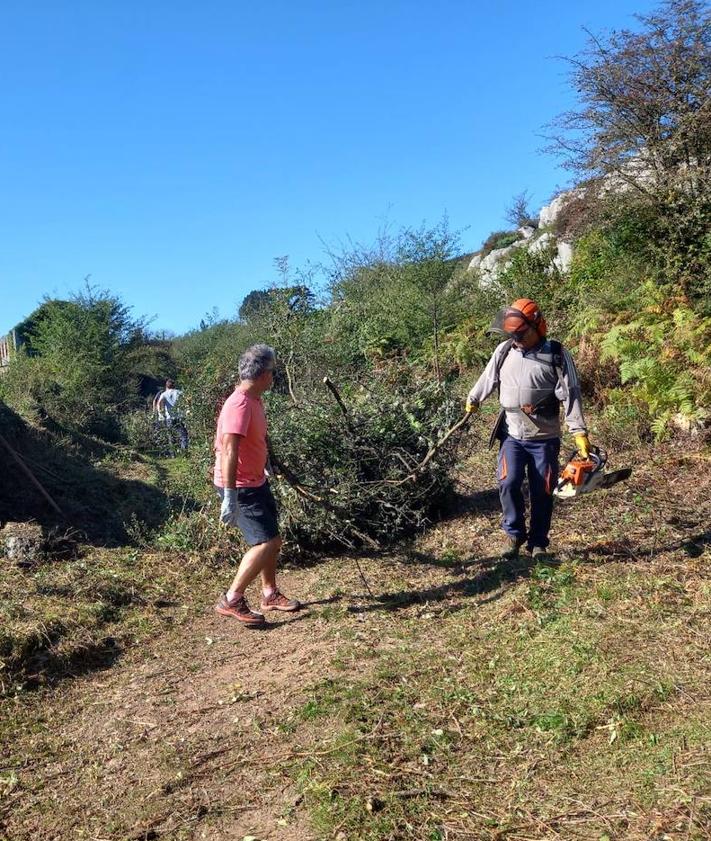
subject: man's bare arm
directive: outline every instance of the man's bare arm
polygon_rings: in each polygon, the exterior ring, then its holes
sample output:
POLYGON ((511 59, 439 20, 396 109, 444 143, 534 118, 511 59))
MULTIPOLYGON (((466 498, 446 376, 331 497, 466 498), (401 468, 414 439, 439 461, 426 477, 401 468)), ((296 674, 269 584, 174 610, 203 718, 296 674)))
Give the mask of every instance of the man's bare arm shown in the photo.
POLYGON ((239 441, 241 436, 233 433, 223 433, 221 443, 222 447, 221 452, 221 473, 224 488, 235 488, 238 456, 239 441))

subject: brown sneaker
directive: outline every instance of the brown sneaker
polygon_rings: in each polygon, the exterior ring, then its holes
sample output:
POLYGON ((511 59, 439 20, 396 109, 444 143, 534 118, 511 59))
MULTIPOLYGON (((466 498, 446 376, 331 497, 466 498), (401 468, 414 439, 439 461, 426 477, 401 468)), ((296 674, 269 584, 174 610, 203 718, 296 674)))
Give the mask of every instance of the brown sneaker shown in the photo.
POLYGON ((257 627, 265 625, 266 621, 263 614, 253 611, 249 607, 246 598, 243 597, 233 603, 229 603, 224 593, 220 598, 215 606, 215 611, 219 614, 232 617, 247 626, 257 627))
POLYGON ((262 611, 273 610, 292 612, 298 610, 301 606, 300 601, 293 599, 289 599, 276 589, 270 596, 262 596, 260 607, 262 611))

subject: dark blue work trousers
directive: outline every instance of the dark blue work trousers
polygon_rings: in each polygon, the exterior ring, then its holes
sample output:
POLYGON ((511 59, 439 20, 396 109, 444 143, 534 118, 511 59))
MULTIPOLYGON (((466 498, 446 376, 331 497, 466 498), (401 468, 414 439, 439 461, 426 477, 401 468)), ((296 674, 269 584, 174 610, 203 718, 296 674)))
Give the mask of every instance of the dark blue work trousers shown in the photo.
POLYGON ((560 448, 560 437, 543 440, 522 440, 507 436, 501 443, 498 459, 499 492, 502 509, 502 527, 506 534, 522 542, 526 541, 529 549, 536 547, 546 548, 549 544, 548 533, 550 529, 553 503, 553 493, 558 477, 558 460, 560 448), (526 475, 528 479, 531 511, 530 530, 526 530, 525 503, 522 487, 526 475))

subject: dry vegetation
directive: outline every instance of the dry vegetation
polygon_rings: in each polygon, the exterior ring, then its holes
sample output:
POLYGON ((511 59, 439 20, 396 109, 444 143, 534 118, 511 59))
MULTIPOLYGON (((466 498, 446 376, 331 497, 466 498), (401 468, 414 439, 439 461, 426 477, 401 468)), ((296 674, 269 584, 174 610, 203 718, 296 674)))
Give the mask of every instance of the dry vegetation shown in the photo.
POLYGON ((123 839, 254 838, 272 841, 307 839, 703 839, 711 827, 708 742, 709 558, 711 554, 709 452, 679 447, 613 455, 614 467, 634 459, 635 472, 629 484, 560 506, 554 525, 557 559, 546 566, 496 561, 498 511, 489 452, 471 456, 459 466, 463 494, 459 513, 393 554, 361 558, 376 596, 365 595, 352 558, 340 557, 285 572, 284 585, 309 603, 302 613, 276 621, 268 633, 249 633, 212 614, 210 604, 229 574, 223 559, 175 551, 88 550, 82 559, 11 573, 4 590, 6 634, 22 634, 21 605, 64 623, 65 633, 47 633, 28 659, 23 688, 8 680, 2 707, 3 755, 0 777, 0 831, 9 839, 123 839), (102 636, 116 641, 110 654, 90 651, 102 636), (85 642, 88 658, 64 656, 85 642))

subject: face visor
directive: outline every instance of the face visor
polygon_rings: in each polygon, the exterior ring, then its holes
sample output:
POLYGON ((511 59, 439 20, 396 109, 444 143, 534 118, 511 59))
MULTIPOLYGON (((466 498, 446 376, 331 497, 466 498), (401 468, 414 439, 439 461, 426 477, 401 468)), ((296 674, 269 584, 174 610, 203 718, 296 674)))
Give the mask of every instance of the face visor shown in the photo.
POLYGON ((518 342, 522 341, 529 329, 533 329, 537 331, 536 325, 531 321, 519 310, 512 307, 507 307, 502 309, 498 312, 491 325, 488 332, 502 335, 512 339, 518 342))

